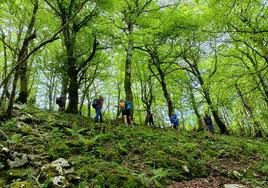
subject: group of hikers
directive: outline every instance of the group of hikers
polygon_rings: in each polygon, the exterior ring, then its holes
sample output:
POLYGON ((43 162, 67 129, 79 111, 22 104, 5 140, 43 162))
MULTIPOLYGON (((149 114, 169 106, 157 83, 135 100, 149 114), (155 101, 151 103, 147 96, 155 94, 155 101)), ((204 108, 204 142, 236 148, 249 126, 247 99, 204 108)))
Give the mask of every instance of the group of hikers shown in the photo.
MULTIPOLYGON (((120 108, 119 109, 119 113, 117 115, 117 119, 121 113, 125 124, 128 128, 129 124, 133 127, 134 127, 133 121, 132 121, 131 117, 132 103, 127 100, 125 100, 121 99, 116 107, 120 108)), ((94 119, 95 123, 99 123, 97 122, 103 123, 103 119, 102 110, 104 102, 104 98, 100 95, 99 97, 93 100, 92 105, 92 106, 95 110, 96 114, 94 119)), ((209 133, 213 135, 215 131, 212 119, 208 112, 205 112, 203 119, 206 129, 209 133)), ((174 113, 169 117, 170 119, 172 129, 178 130, 179 128, 179 120, 178 116, 174 113)), ((146 110, 145 126, 146 125, 155 126, 152 112, 148 110, 146 110)), ((63 98, 59 97, 57 99, 56 97, 56 102, 59 106, 59 111, 63 111, 65 106, 65 101, 63 98)))
MULTIPOLYGON (((122 113, 123 118, 126 125, 128 127, 129 123, 133 128, 134 126, 133 122, 131 118, 131 112, 132 106, 131 102, 130 102, 126 100, 121 99, 117 107, 120 109, 118 114, 117 117, 122 113)), ((95 110, 96 114, 94 120, 96 124, 98 122, 103 123, 102 109, 104 101, 104 98, 101 96, 99 96, 99 98, 93 100, 92 105, 92 106, 95 110)))

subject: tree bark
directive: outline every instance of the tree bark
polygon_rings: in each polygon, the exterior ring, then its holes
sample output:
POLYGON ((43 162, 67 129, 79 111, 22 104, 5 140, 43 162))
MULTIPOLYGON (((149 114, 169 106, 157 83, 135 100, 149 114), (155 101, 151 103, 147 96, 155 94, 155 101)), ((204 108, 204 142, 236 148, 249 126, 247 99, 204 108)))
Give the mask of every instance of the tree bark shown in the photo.
POLYGON ((168 91, 166 82, 165 77, 162 73, 160 76, 161 80, 161 84, 165 99, 166 99, 168 106, 168 112, 169 118, 174 112, 174 108, 173 103, 170 96, 169 91, 168 91))
POLYGON ((211 99, 209 90, 208 90, 204 84, 204 81, 198 68, 196 64, 193 68, 194 68, 196 75, 197 78, 200 84, 205 98, 213 115, 214 119, 220 130, 222 134, 224 134, 228 133, 226 126, 220 118, 217 108, 214 105, 211 99))
MULTIPOLYGON (((5 42, 5 37, 3 33, 2 35, 3 45, 4 55, 4 59, 3 74, 2 76, 3 78, 4 81, 7 76, 7 50, 4 40, 5 42)), ((9 80, 7 79, 4 83, 2 96, 1 97, 0 104, 1 102, 5 97, 5 95, 8 99, 10 95, 10 94, 8 90, 8 84, 9 80)))
POLYGON ((74 70, 71 72, 69 72, 70 83, 69 86, 68 91, 69 97, 69 102, 68 106, 66 110, 67 113, 71 113, 76 114, 78 113, 78 91, 79 87, 78 78, 78 72, 74 70))
MULTIPOLYGON (((26 35, 21 49, 19 54, 20 59, 19 60, 23 59, 27 56, 28 52, 28 47, 30 43, 36 36, 35 32, 34 31, 33 32, 38 8, 38 0, 35 0, 34 9, 32 15, 31 20, 27 29, 26 35)), ((21 62, 19 74, 20 80, 20 90, 19 95, 16 101, 24 104, 27 103, 28 93, 28 80, 27 73, 28 67, 27 60, 25 60, 21 62)))
POLYGON ((203 122, 203 120, 199 112, 197 103, 196 102, 194 95, 192 86, 191 85, 189 86, 190 90, 190 97, 192 106, 195 114, 197 118, 198 124, 199 125, 197 130, 199 131, 203 131, 205 130, 205 126, 203 122))
POLYGON ((156 77, 158 81, 161 85, 163 93, 167 103, 168 108, 168 112, 169 118, 174 112, 174 108, 173 103, 171 99, 170 94, 167 87, 165 75, 164 70, 163 72, 160 66, 161 63, 157 54, 156 50, 154 51, 149 51, 151 50, 147 51, 150 54, 151 58, 151 64, 155 66, 157 70, 158 74, 158 75, 155 74, 150 65, 149 64, 149 69, 154 76, 155 77, 156 77), (159 78, 158 76, 159 74, 159 78))
POLYGON ((132 73, 131 75, 132 69, 132 65, 133 47, 133 39, 130 37, 132 37, 133 29, 133 23, 129 23, 128 26, 128 43, 126 56, 125 69, 125 77, 124 86, 125 90, 126 100, 130 101, 132 103, 131 116, 131 117, 133 121, 134 114, 134 110, 133 95, 131 85, 131 81, 132 73))
POLYGON ((262 136, 261 127, 260 123, 257 121, 253 113, 253 111, 251 107, 248 103, 239 87, 237 83, 236 82, 235 87, 237 92, 239 97, 240 97, 242 103, 244 108, 247 113, 247 114, 252 121, 253 121, 254 131, 254 136, 262 136))
POLYGON ((8 118, 11 117, 13 109, 13 105, 15 100, 16 90, 18 80, 19 76, 18 71, 19 70, 15 71, 14 77, 13 81, 11 94, 9 100, 7 111, 7 116, 8 118))

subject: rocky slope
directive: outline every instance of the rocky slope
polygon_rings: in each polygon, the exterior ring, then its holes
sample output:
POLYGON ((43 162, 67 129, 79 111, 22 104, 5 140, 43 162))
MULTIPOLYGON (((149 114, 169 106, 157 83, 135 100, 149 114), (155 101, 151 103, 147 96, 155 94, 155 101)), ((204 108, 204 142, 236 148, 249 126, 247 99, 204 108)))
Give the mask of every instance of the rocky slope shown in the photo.
POLYGON ((222 187, 226 184, 241 184, 247 187, 268 187, 268 139, 254 139, 231 136, 217 135, 215 139, 209 138, 205 133, 187 132, 181 132, 142 126, 137 126, 133 128, 127 128, 122 124, 117 125, 105 123, 101 125, 97 125, 85 118, 73 115, 56 112, 52 113, 32 107, 18 106, 15 111, 15 115, 11 120, 0 119, 0 187, 88 187, 202 187, 222 187))

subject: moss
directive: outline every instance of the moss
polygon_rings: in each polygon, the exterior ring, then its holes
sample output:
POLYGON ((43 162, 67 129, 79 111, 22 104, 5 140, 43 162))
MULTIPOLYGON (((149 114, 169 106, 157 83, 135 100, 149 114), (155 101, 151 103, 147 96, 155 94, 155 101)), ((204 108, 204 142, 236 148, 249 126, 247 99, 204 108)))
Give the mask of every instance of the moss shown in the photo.
POLYGON ((27 169, 23 168, 24 169, 20 168, 14 168, 9 170, 8 169, 7 174, 10 180, 18 178, 25 178, 32 174, 36 174, 35 173, 34 169, 30 168, 25 168, 27 169))
POLYGON ((47 149, 45 145, 38 145, 34 148, 34 152, 37 154, 45 154, 47 151, 47 149))
POLYGON ((0 187, 4 187, 7 183, 6 180, 6 176, 5 178, 4 174, 0 174, 0 187))
MULTIPOLYGON (((266 183, 268 174, 267 170, 268 146, 265 139, 252 139, 240 137, 217 135, 217 139, 209 139, 204 132, 191 133, 171 131, 167 129, 152 129, 148 127, 138 126, 132 129, 126 128, 123 124, 116 126, 104 125, 106 129, 106 133, 99 133, 90 128, 92 122, 85 118, 74 115, 55 112, 51 113, 47 111, 34 108, 27 107, 15 112, 18 116, 24 115, 24 120, 17 117, 7 121, 1 124, 1 128, 9 137, 9 143, 5 140, 1 140, 2 145, 10 147, 10 143, 12 143, 12 150, 28 154, 33 154, 41 157, 36 161, 31 161, 39 171, 42 164, 46 164, 61 157, 65 158, 73 164, 76 174, 81 177, 81 182, 91 187, 167 187, 166 183, 171 181, 191 180, 198 177, 205 177, 214 172, 210 165, 219 165, 216 167, 221 168, 221 165, 215 161, 226 160, 236 161, 242 165, 249 162, 251 163, 250 168, 242 169, 243 177, 249 184, 262 186, 266 183), (17 123, 24 125, 18 132, 17 123), (185 164, 189 170, 189 172, 183 168, 185 164), (22 121, 30 124, 22 123, 22 121), (255 159, 256 163, 252 163, 255 159)), ((17 179, 31 179, 26 174, 18 171, 25 171, 25 169, 17 168, 18 172, 14 177, 8 175, 8 171, 0 175, 0 183, 5 184, 10 180, 17 179)), ((40 177, 40 183, 46 182, 46 178, 42 181, 40 177)), ((48 176, 54 176, 53 172, 48 176)))
POLYGON ((129 188, 135 188, 137 187, 142 188, 146 186, 144 185, 139 181, 138 181, 136 177, 130 176, 128 176, 128 178, 126 182, 124 183, 124 187, 129 188))
POLYGON ((28 125, 23 125, 25 126, 20 127, 19 131, 23 134, 21 135, 37 135, 34 129, 28 125))
POLYGON ((121 141, 120 143, 119 141, 118 145, 117 143, 119 152, 121 155, 126 155, 128 153, 127 144, 126 143, 121 141))
POLYGON ((119 153, 116 148, 112 147, 99 147, 97 150, 96 155, 97 155, 105 160, 110 161, 112 161, 120 163, 121 161, 121 159, 119 153))
POLYGON ((64 141, 65 140, 56 140, 49 143, 48 155, 52 157, 53 160, 63 157, 64 158, 69 157, 70 153, 70 149, 64 141))
POLYGON ((167 175, 167 178, 174 181, 178 181, 178 182, 186 179, 184 175, 182 175, 182 172, 177 170, 178 169, 173 169, 172 171, 171 169, 167 175))
POLYGON ((83 179, 91 179, 95 178, 99 173, 100 175, 100 170, 96 169, 97 168, 92 168, 92 166, 90 165, 83 165, 82 167, 77 170, 77 174, 83 179))
POLYGON ((26 188, 33 188, 34 186, 35 185, 31 182, 27 181, 22 181, 18 182, 15 182, 10 185, 10 188, 23 188, 21 187, 26 188))
POLYGON ((104 187, 105 183, 105 178, 104 174, 98 174, 93 180, 92 178, 92 182, 96 187, 101 186, 99 187, 104 187))

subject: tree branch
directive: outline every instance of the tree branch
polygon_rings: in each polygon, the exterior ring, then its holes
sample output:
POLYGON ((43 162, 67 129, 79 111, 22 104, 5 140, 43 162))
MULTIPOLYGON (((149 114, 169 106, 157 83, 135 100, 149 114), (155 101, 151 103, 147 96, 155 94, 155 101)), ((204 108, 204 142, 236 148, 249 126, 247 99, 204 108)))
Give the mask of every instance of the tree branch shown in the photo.
POLYGON ((94 38, 94 42, 92 51, 88 58, 83 62, 82 62, 78 68, 78 72, 82 70, 83 68, 84 67, 85 67, 88 62, 92 60, 95 55, 98 44, 99 44, 97 40, 97 39, 96 35, 94 38))

